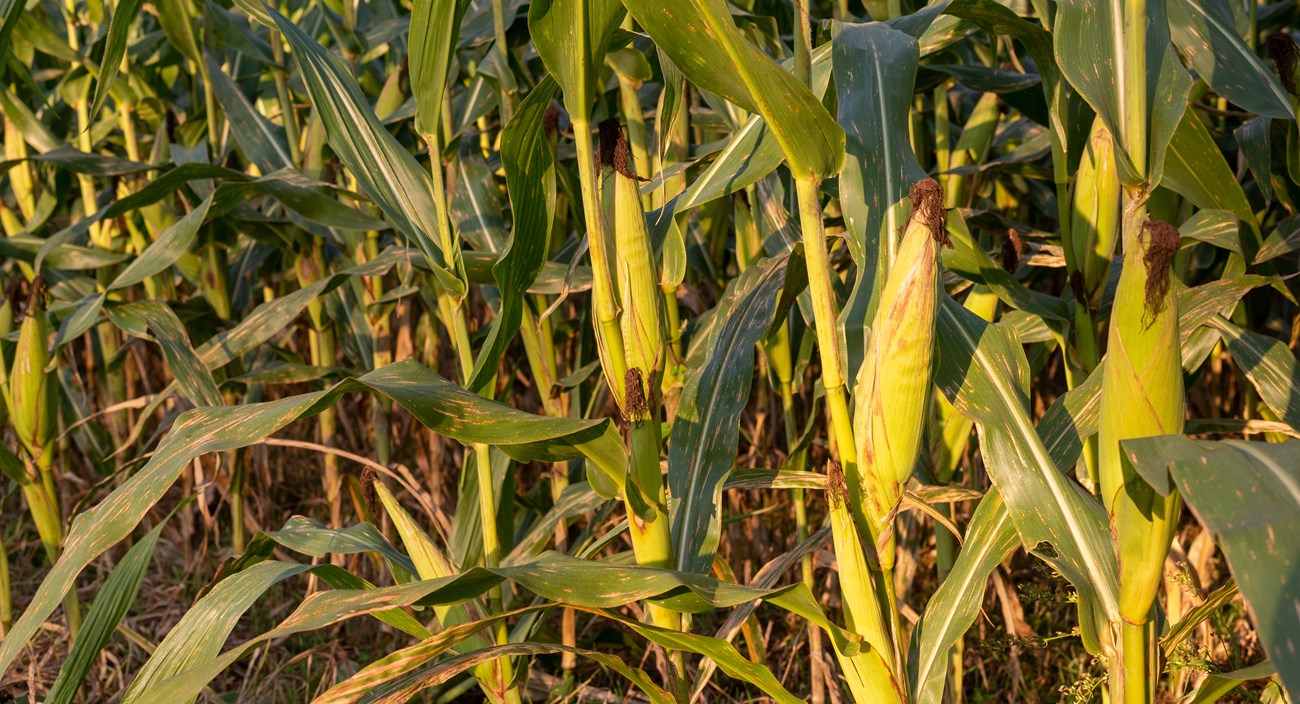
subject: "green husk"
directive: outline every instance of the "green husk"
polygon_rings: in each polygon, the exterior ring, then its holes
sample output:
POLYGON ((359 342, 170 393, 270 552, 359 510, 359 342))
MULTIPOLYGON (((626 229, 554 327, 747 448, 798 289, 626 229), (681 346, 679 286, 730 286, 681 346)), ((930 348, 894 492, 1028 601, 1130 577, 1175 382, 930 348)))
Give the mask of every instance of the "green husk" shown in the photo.
POLYGON ((1179 245, 1178 231, 1169 224, 1148 219, 1144 201, 1131 202, 1124 222, 1124 266, 1117 288, 1109 333, 1108 356, 1104 368, 1099 436, 1099 469, 1102 500, 1109 511, 1120 562, 1120 609, 1122 618, 1131 625, 1142 625, 1150 618, 1153 601, 1162 579, 1164 564, 1181 509, 1181 500, 1176 492, 1162 497, 1122 461, 1120 440, 1182 432, 1185 408, 1178 325, 1178 312, 1170 265, 1179 245))
POLYGON ((913 213, 903 235, 897 258, 888 276, 871 329, 871 338, 855 389, 854 435, 860 470, 859 489, 865 503, 865 514, 883 570, 892 570, 894 560, 892 524, 906 483, 911 476, 925 437, 926 416, 930 406, 939 284, 937 261, 939 243, 946 242, 941 186, 931 178, 916 183, 911 191, 913 213))

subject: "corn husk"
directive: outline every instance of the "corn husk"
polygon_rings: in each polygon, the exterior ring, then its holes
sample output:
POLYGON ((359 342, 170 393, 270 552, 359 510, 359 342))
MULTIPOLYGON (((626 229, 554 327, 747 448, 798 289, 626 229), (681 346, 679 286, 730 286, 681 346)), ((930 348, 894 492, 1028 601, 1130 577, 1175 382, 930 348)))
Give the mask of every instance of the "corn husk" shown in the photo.
POLYGON ((633 170, 627 141, 616 121, 601 125, 602 192, 604 196, 605 216, 614 236, 614 268, 620 307, 619 326, 627 368, 622 381, 621 407, 628 420, 639 422, 649 417, 646 400, 659 388, 658 381, 663 370, 665 340, 658 266, 653 254, 638 185, 640 180, 633 170), (609 137, 611 130, 618 131, 609 137))
POLYGON ((1099 118, 1094 123, 1087 145, 1083 152, 1072 193, 1070 240, 1067 252, 1072 270, 1081 273, 1083 301, 1095 310, 1102 293, 1121 223, 1122 191, 1113 156, 1114 148, 1113 139, 1099 118))
POLYGON ((53 377, 46 370, 50 360, 48 345, 51 330, 46 316, 44 303, 45 285, 42 278, 37 277, 31 285, 26 313, 21 325, 9 380, 11 399, 11 423, 21 442, 31 455, 40 461, 53 435, 55 416, 53 377))
POLYGON ((866 515, 882 567, 893 568, 892 525, 904 485, 911 476, 923 441, 932 387, 932 369, 939 284, 937 261, 939 243, 945 241, 942 193, 938 183, 928 178, 912 188, 913 212, 881 296, 871 330, 871 338, 855 389, 854 435, 857 445, 861 491, 865 501, 866 515))
POLYGON ((1185 408, 1176 300, 1169 263, 1178 247, 1177 231, 1167 224, 1147 221, 1145 205, 1137 202, 1126 215, 1124 265, 1115 294, 1103 380, 1099 437, 1099 474, 1102 500, 1108 509, 1120 563, 1120 613, 1125 622, 1141 625, 1148 620, 1181 508, 1181 498, 1175 493, 1165 498, 1157 494, 1132 470, 1125 467, 1121 454, 1120 440, 1182 432, 1185 408))

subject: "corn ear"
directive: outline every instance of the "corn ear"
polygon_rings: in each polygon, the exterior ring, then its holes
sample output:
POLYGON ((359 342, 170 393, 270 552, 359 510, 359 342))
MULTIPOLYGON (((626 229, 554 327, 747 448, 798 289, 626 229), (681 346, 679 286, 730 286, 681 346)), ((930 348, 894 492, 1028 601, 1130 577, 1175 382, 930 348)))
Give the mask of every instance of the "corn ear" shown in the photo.
POLYGON ((1113 154, 1114 146, 1112 137, 1100 119, 1095 119, 1086 148, 1083 152, 1073 190, 1069 246, 1066 251, 1072 273, 1078 271, 1082 277, 1084 301, 1095 311, 1108 274, 1111 258, 1119 232, 1122 206, 1122 192, 1113 154))
POLYGON ((11 423, 20 440, 39 466, 45 467, 50 459, 46 450, 53 433, 55 418, 53 378, 46 370, 50 360, 48 342, 51 330, 45 313, 45 282, 41 276, 32 281, 10 375, 11 423))
POLYGON ((942 189, 936 181, 927 178, 913 186, 911 193, 913 211, 902 240, 897 257, 883 289, 871 330, 871 337, 855 391, 854 433, 867 518, 883 569, 893 568, 892 523, 905 484, 910 478, 924 438, 925 418, 929 409, 939 283, 936 267, 939 242, 946 241, 942 189))
POLYGON ((15 295, 16 289, 17 280, 8 287, 5 298, 0 304, 0 392, 3 396, 3 405, 0 410, 4 415, 0 417, 0 427, 8 419, 8 412, 12 402, 10 393, 9 374, 13 346, 7 339, 13 328, 15 320, 15 295))
POLYGON ((615 248, 615 275, 620 305, 619 325, 627 367, 623 381, 622 410, 629 421, 639 422, 648 419, 646 399, 659 388, 658 382, 663 366, 665 340, 657 264, 653 255, 638 186, 640 180, 633 170, 629 148, 621 126, 615 121, 607 121, 601 125, 601 172, 607 220, 613 228, 615 248), (639 389, 631 389, 633 370, 637 370, 639 389))
POLYGON ((1124 266, 1117 286, 1109 333, 1107 358, 1104 368, 1099 435, 1099 475, 1102 499, 1110 513, 1112 533, 1117 543, 1120 567, 1120 614, 1126 622, 1139 626, 1148 620, 1181 508, 1181 498, 1175 493, 1163 498, 1122 461, 1120 440, 1182 432, 1185 407, 1179 340, 1178 315, 1171 263, 1180 243, 1177 230, 1167 223, 1148 220, 1144 202, 1134 202, 1124 216, 1124 266))

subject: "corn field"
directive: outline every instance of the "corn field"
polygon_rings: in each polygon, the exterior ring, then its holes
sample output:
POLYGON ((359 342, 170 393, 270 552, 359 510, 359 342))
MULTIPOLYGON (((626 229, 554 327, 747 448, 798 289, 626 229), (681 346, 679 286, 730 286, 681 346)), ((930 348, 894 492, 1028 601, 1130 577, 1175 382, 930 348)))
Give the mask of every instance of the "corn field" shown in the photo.
POLYGON ((855 702, 884 704, 1293 702, 1300 693, 1300 82, 1292 0, 0 0, 0 278, 0 700, 27 704, 233 702, 855 702))

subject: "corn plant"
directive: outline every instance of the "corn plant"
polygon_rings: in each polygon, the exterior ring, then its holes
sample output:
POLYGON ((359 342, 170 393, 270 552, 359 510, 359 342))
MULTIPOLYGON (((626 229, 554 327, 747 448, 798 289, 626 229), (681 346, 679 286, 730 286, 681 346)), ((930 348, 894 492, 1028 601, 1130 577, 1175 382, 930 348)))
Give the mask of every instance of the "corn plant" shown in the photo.
POLYGON ((1295 277, 1300 247, 1300 55, 1293 37, 1294 3, 1259 0, 143 0, 0 0, 0 250, 0 386, 4 431, 0 534, 0 695, 30 702, 594 700, 938 703, 974 701, 1291 701, 1299 690, 1300 318, 1295 277))

